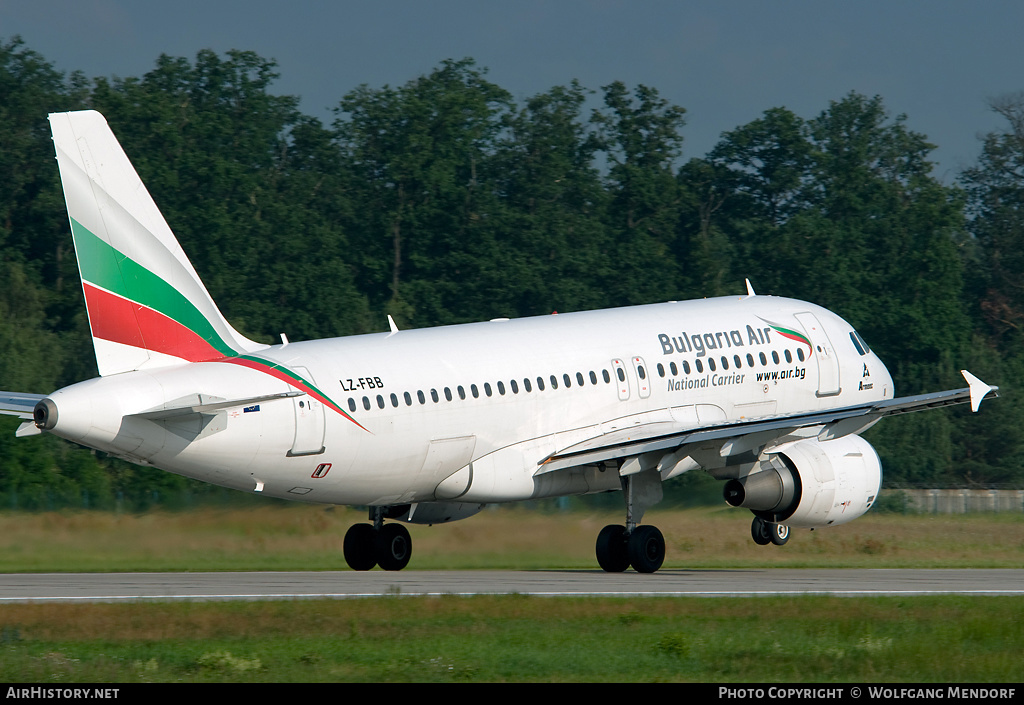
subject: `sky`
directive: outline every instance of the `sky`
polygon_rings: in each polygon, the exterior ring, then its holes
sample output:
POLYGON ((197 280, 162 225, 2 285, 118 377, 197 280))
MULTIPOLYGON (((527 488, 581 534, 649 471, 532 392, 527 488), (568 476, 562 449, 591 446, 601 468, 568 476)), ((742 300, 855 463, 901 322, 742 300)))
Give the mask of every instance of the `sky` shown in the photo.
POLYGON ((977 159, 982 134, 1005 127, 986 102, 996 96, 1024 91, 1024 4, 1016 0, 857 0, 705 0, 372 0, 173 0, 0 0, 0 42, 17 35, 61 71, 81 70, 86 76, 140 76, 153 68, 160 53, 193 59, 199 50, 250 50, 277 63, 280 77, 271 90, 301 97, 302 112, 328 121, 343 96, 358 85, 397 86, 430 72, 444 60, 472 57, 491 79, 520 101, 574 79, 594 91, 614 81, 653 87, 668 101, 687 109, 683 158, 704 156, 726 132, 758 118, 767 109, 784 106, 804 118, 813 118, 850 92, 881 96, 891 115, 906 114, 908 127, 935 143, 936 176, 948 183, 977 159))

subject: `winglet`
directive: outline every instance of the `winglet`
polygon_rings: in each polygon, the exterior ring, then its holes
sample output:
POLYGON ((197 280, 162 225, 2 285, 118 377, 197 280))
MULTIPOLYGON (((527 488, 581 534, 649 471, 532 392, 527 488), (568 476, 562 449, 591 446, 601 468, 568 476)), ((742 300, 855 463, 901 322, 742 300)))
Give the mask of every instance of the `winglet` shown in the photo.
POLYGON ((756 296, 752 286, 748 278, 745 281, 748 296, 756 296))
POLYGON ((994 387, 987 384, 966 370, 960 370, 969 385, 972 412, 977 412, 981 402, 990 392, 997 391, 999 387, 994 387))
POLYGON ((397 326, 395 322, 390 314, 388 314, 387 317, 391 333, 395 333, 399 332, 399 328, 397 326))

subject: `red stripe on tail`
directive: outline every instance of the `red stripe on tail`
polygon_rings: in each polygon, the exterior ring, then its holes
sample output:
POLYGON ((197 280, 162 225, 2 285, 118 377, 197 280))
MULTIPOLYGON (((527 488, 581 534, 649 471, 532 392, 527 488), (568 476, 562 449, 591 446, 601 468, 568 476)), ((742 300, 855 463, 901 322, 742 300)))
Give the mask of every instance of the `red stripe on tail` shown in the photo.
POLYGON ((84 282, 84 291, 93 337, 144 349, 180 358, 192 362, 208 361, 224 358, 223 354, 191 330, 170 318, 154 310, 110 293, 84 282))

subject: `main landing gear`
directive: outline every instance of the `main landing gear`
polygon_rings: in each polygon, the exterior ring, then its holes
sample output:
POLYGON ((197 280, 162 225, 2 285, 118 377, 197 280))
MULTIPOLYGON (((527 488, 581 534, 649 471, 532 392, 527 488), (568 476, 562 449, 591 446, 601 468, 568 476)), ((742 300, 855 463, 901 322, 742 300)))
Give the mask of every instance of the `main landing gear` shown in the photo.
POLYGON ((779 546, 785 545, 789 539, 789 527, 778 523, 768 521, 755 515, 751 527, 751 532, 754 542, 760 545, 764 545, 773 544, 779 546))
POLYGON ((622 572, 631 566, 639 573, 654 573, 662 566, 665 556, 665 541, 661 531, 651 525, 638 525, 644 511, 662 499, 661 481, 656 469, 627 475, 621 478, 627 513, 625 525, 607 525, 599 534, 596 544, 597 560, 602 569, 608 572, 622 572))
POLYGON ((600 533, 597 540, 596 551, 598 562, 602 569, 608 572, 622 572, 631 566, 639 573, 653 573, 661 567, 665 556, 665 543, 662 533, 656 527, 648 525, 636 526, 629 533, 626 526, 618 525, 607 525, 600 533))
POLYGON ((367 571, 378 565, 384 570, 396 571, 401 570, 407 566, 411 557, 412 545, 408 530, 401 524, 394 523, 385 525, 383 521, 385 512, 385 507, 372 507, 369 514, 374 524, 354 524, 347 532, 344 539, 344 554, 346 562, 352 570, 367 571))

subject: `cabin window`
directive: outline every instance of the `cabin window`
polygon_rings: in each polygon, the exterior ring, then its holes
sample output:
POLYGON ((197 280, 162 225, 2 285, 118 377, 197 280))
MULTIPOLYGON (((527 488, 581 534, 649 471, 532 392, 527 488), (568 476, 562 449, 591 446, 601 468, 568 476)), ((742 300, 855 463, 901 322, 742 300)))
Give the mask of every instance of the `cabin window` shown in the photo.
POLYGON ((444 394, 447 401, 451 402, 453 398, 450 388, 446 387, 444 389, 444 394))
POLYGON ((637 365, 637 373, 640 380, 646 380, 646 373, 645 368, 641 365, 637 365))
POLYGON ((577 382, 579 386, 583 386, 584 384, 584 379, 583 375, 579 372, 577 372, 576 375, 577 382))
POLYGON ((503 382, 499 381, 497 383, 497 388, 500 395, 504 395, 505 393, 505 388, 503 382))
POLYGON ((620 382, 624 382, 625 380, 625 375, 623 369, 619 368, 616 368, 617 377, 620 382))
POLYGON ((696 361, 695 359, 695 366, 698 373, 703 373, 703 365, 701 360, 697 359, 696 361))
POLYGON ((479 390, 476 384, 472 384, 471 387, 471 391, 473 398, 479 398, 479 390))
POLYGON ((517 382, 514 379, 510 381, 510 387, 513 393, 514 394, 518 394, 519 391, 517 382))
POLYGON ((689 375, 691 372, 689 362, 684 360, 682 363, 682 368, 685 374, 689 375))
POLYGON ((558 388, 558 381, 556 376, 555 375, 551 375, 549 379, 551 387, 553 390, 558 388))
POLYGON ((589 374, 590 379, 592 384, 596 385, 597 383, 597 377, 594 371, 590 371, 589 374))
POLYGON ((384 399, 381 395, 377 395, 376 398, 378 407, 381 409, 385 409, 385 403, 384 399))
POLYGON ((742 367, 742 361, 739 355, 734 355, 734 363, 736 368, 739 369, 742 367))
POLYGON ((752 368, 755 365, 753 356, 749 353, 746 356, 748 366, 752 368))
POLYGON ((788 363, 792 363, 793 359, 793 357, 790 350, 786 349, 784 352, 785 358, 787 362, 788 363))
POLYGON ((354 398, 349 398, 348 400, 348 404, 350 411, 355 412, 357 408, 357 406, 354 398))
POLYGON ((487 397, 491 397, 492 395, 492 391, 491 387, 489 383, 484 383, 484 390, 487 397))
POLYGON ((524 378, 524 389, 527 393, 532 391, 532 387, 531 382, 529 378, 524 378))
POLYGON ((537 387, 539 391, 544 391, 545 387, 545 385, 544 381, 542 377, 538 376, 536 381, 537 383, 537 387))
POLYGON ((457 391, 461 401, 466 399, 466 395, 464 387, 460 384, 457 388, 457 391))
POLYGON ((779 364, 780 360, 779 356, 777 351, 772 351, 772 357, 773 361, 775 364, 779 364))
POLYGON ((664 378, 665 376, 665 369, 662 363, 658 363, 657 368, 659 376, 660 377, 664 378))
POLYGON ((431 389, 430 392, 431 398, 434 403, 438 403, 439 401, 439 397, 436 389, 431 389))
MULTIPOLYGON (((571 380, 568 374, 563 374, 563 382, 566 388, 570 388, 571 386, 571 380)), ((621 375, 621 370, 620 373, 621 375)))
POLYGON ((764 352, 760 352, 759 355, 760 362, 762 366, 767 366, 767 360, 765 355, 764 352))
POLYGON ((604 378, 605 383, 610 383, 611 381, 610 375, 608 371, 605 369, 606 370, 602 370, 603 380, 604 378))
MULTIPOLYGON (((708 366, 710 371, 716 371, 716 364, 714 359, 710 357, 709 357, 707 361, 708 366)), ((698 363, 699 365, 699 360, 698 363)))
POLYGON ((412 406, 413 402, 412 403, 412 398, 409 392, 407 391, 405 392, 404 393, 404 400, 406 405, 408 406, 412 406))
POLYGON ((399 406, 399 403, 397 395, 393 393, 390 394, 390 399, 393 407, 396 408, 399 406))
POLYGON ((797 354, 798 360, 802 362, 805 360, 805 356, 801 347, 797 349, 797 354))
POLYGON ((371 407, 370 401, 368 397, 364 396, 362 399, 363 405, 365 410, 370 411, 371 407))
POLYGON ((417 398, 420 404, 422 405, 426 403, 426 401, 424 393, 422 390, 417 390, 417 398))
POLYGON ((728 359, 726 356, 722 356, 721 359, 722 370, 728 370, 729 368, 729 364, 728 359))
POLYGON ((678 375, 678 367, 676 363, 671 361, 670 366, 671 375, 676 376, 678 375))

